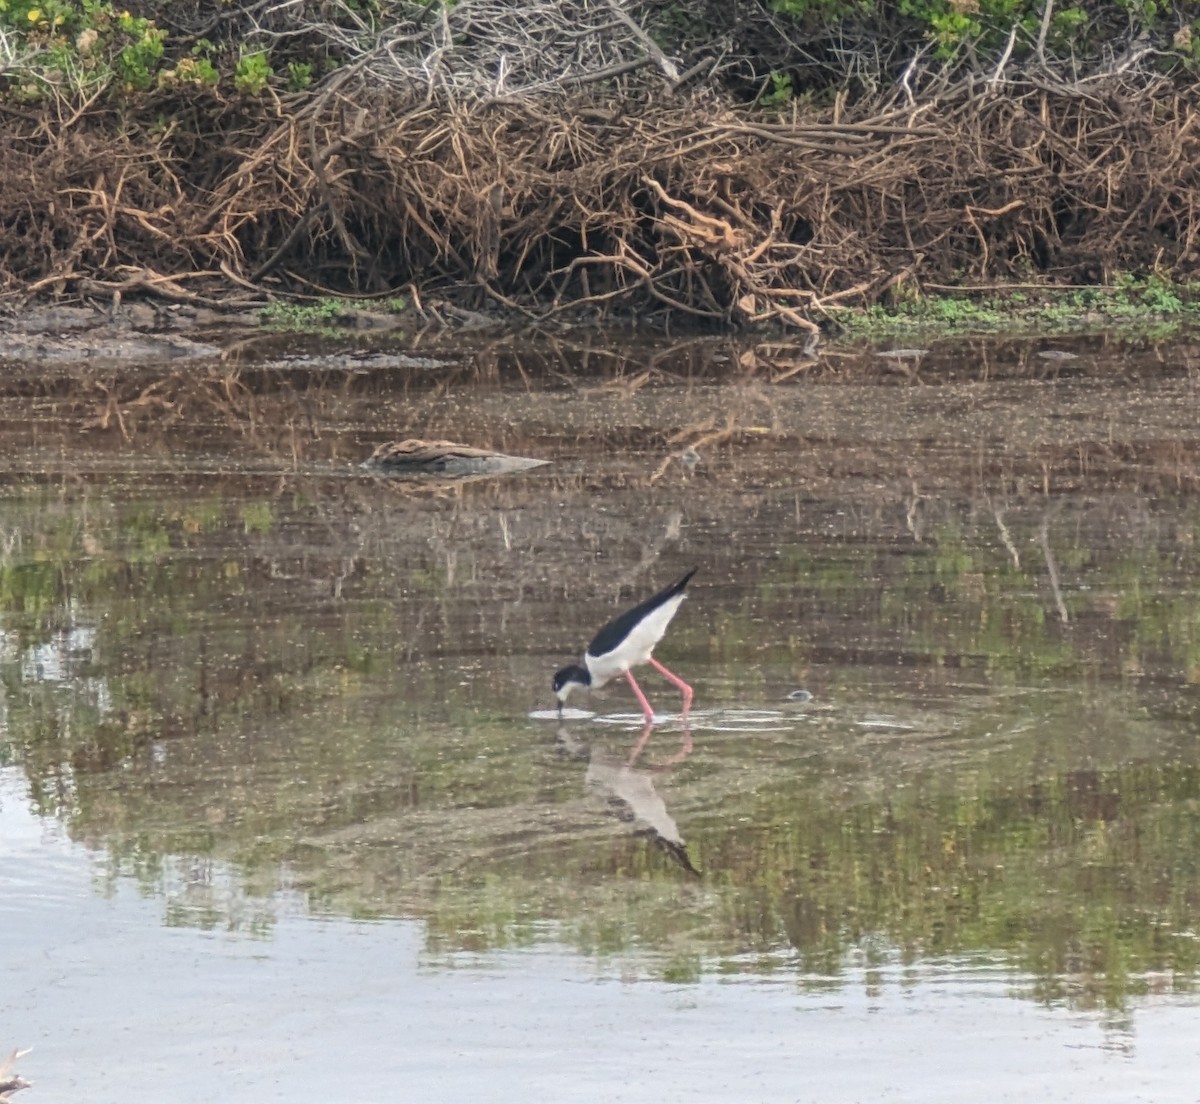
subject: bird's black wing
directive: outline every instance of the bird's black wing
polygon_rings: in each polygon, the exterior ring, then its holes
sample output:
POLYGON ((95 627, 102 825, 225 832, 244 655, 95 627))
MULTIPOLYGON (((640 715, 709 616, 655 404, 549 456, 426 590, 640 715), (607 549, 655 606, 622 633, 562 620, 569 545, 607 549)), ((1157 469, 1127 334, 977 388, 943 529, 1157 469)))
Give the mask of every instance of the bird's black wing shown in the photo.
POLYGON ((597 657, 604 655, 615 649, 637 624, 649 613, 684 590, 697 569, 693 568, 678 580, 664 589, 605 625, 597 634, 588 647, 588 654, 597 657))

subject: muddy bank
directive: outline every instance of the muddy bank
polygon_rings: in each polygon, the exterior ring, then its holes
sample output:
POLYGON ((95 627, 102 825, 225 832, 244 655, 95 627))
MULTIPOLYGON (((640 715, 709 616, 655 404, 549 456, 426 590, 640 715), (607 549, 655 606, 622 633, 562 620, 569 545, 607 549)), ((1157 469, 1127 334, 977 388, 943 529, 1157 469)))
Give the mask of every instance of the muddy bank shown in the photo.
POLYGON ((808 353, 792 344, 713 336, 676 343, 628 333, 622 343, 598 344, 578 335, 540 336, 503 332, 471 339, 436 332, 417 342, 369 332, 354 341, 256 333, 204 352, 216 335, 135 335, 136 342, 187 343, 188 357, 174 361, 155 349, 137 359, 42 357, 11 362, 0 376, 8 448, 0 469, 13 475, 68 472, 83 480, 134 457, 255 457, 255 470, 315 479, 364 476, 358 466, 382 443, 407 439, 444 440, 557 463, 545 476, 579 489, 703 485, 707 491, 799 486, 852 503, 974 488, 981 494, 1012 493, 1037 497, 1122 486, 1166 492, 1191 490, 1200 483, 1200 445, 1195 432, 1194 383, 1200 352, 1194 336, 1160 341, 1101 335, 1071 341, 993 337, 934 342, 901 358, 865 346, 823 345, 808 353))

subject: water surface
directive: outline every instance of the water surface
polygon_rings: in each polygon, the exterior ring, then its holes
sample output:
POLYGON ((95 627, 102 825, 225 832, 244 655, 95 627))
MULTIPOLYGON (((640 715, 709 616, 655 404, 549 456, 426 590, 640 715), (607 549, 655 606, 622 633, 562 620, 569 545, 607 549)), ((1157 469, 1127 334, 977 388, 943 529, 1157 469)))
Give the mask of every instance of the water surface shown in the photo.
POLYGON ((39 1099, 73 1100, 103 1079, 120 1101, 207 1100, 215 1085, 230 1099, 375 1099, 400 1081, 418 1098, 709 1100, 1007 1099, 1195 1100, 1200 1077, 1200 837, 1197 345, 1104 339, 1073 343, 1074 360, 1042 357, 1047 343, 986 341, 936 347, 912 361, 837 349, 818 360, 718 341, 610 347, 505 339, 400 365, 379 338, 354 350, 244 347, 185 370, 94 365, 8 372, 0 454, 0 870, 0 943, 12 995, 0 1045, 37 1046, 22 1065, 39 1099), (641 681, 665 721, 645 738, 629 691, 613 684, 562 723, 535 715, 552 704, 548 680, 608 617, 694 564, 701 569, 659 656, 697 686, 696 714, 684 729, 674 689, 651 673, 641 681), (356 466, 381 440, 439 436, 554 462, 514 477, 453 483, 378 479, 356 466))

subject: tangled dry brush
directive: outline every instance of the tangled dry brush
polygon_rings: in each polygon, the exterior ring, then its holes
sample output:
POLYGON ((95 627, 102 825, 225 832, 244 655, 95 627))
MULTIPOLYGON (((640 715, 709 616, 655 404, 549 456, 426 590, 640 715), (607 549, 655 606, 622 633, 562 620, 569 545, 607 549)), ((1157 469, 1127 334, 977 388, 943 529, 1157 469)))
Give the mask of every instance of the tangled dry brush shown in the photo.
MULTIPOLYGON (((1043 63, 950 69, 921 58, 880 60, 874 84, 769 109, 730 92, 756 78, 743 38, 717 33, 669 57, 619 0, 461 0, 454 6, 427 4, 381 30, 320 20, 318 3, 251 4, 239 33, 267 43, 318 42, 342 63, 304 93, 249 97, 178 85, 157 90, 135 111, 111 99, 0 109, 0 287, 7 291, 118 295, 137 290, 182 300, 259 300, 268 292, 442 293, 504 304, 538 317, 578 308, 656 310, 722 322, 776 321, 811 330, 831 305, 875 300, 902 284, 1025 279, 1095 283, 1117 270, 1156 268, 1185 276, 1200 269, 1200 100, 1195 89, 1155 75, 1132 53, 1067 79, 1043 63)), ((181 43, 207 28, 182 27, 181 43)))

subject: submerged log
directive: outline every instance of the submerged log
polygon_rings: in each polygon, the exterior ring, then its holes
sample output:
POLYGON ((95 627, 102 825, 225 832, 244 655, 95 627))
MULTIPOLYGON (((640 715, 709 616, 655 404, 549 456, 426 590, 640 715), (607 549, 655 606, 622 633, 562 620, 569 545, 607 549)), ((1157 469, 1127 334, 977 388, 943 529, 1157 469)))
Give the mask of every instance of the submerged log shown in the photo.
POLYGON ((362 465, 366 469, 389 475, 426 475, 452 478, 466 476, 507 474, 527 470, 547 464, 545 460, 513 456, 443 440, 433 441, 408 439, 398 442, 390 442, 380 445, 362 465))

